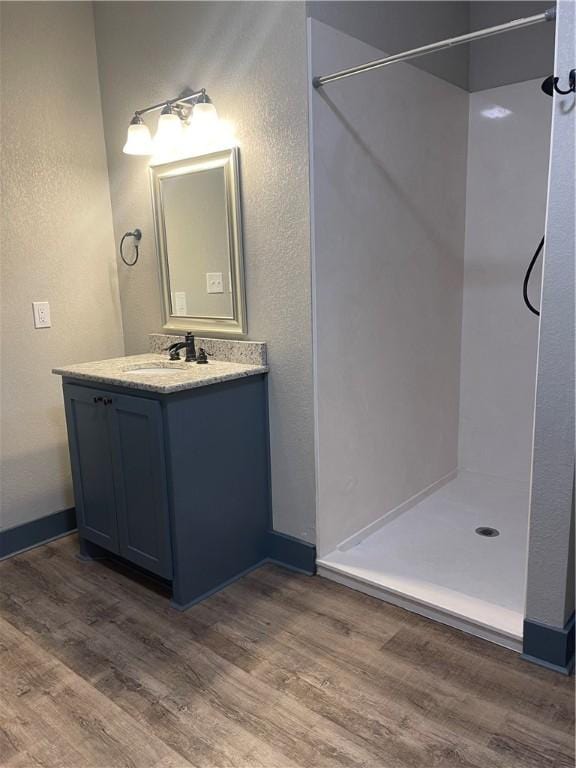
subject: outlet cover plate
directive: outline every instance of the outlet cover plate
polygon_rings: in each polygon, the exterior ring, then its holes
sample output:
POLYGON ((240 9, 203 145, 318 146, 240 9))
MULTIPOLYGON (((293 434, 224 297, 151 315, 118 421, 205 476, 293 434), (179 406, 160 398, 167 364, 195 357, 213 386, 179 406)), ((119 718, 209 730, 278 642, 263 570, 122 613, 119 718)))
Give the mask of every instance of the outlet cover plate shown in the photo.
POLYGON ((32 302, 34 319, 34 325, 36 329, 47 328, 51 328, 50 306, 48 301, 41 301, 41 302, 32 302))
POLYGON ((206 273, 206 287, 207 293, 212 294, 220 294, 224 292, 223 281, 223 275, 222 271, 217 273, 206 273))

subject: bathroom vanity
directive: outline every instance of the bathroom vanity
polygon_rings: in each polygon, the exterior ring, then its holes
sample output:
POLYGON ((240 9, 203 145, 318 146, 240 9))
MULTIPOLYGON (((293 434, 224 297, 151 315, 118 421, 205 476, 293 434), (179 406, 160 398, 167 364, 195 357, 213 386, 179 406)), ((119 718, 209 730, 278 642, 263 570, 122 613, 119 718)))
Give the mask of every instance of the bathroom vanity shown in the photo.
POLYGON ((174 606, 183 609, 269 557, 270 499, 266 365, 211 360, 207 365, 168 361, 157 353, 54 369, 62 377, 81 554, 83 558, 118 557, 171 584, 174 606))
MULTIPOLYGON (((171 586, 173 604, 180 609, 189 606, 265 560, 273 560, 312 574, 316 568, 314 546, 272 530, 271 517, 265 344, 225 337, 243 336, 247 331, 240 206, 238 148, 234 148, 150 167, 157 249, 162 285, 164 330, 187 336, 151 335, 151 353, 54 369, 54 373, 62 376, 81 558, 120 558, 171 586), (201 365, 197 361, 193 334, 209 335, 196 340, 201 365), (186 351, 186 360, 177 359, 182 346, 186 351)), ((131 261, 121 254, 126 267, 137 266, 137 257, 131 261)))

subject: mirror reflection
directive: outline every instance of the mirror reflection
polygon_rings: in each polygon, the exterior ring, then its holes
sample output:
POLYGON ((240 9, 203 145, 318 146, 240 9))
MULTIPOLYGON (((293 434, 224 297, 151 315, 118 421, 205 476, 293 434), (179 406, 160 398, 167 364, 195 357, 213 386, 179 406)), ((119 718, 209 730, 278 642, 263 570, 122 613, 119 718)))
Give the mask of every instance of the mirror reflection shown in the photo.
POLYGON ((186 317, 194 316, 224 318, 233 318, 232 285, 225 181, 223 167, 162 179, 161 185, 170 290, 171 315, 186 317))
POLYGON ((242 334, 246 332, 238 172, 238 149, 229 149, 220 152, 152 167, 151 176, 157 241, 163 285, 165 328, 171 330, 190 330, 214 333, 233 333, 242 334))

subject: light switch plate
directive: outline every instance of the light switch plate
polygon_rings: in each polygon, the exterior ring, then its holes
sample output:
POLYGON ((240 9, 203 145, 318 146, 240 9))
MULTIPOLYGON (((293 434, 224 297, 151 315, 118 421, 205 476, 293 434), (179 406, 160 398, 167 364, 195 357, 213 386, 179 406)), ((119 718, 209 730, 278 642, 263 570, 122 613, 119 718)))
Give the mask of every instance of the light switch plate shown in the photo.
POLYGON ((220 294, 224 292, 223 281, 223 273, 219 272, 220 273, 206 273, 206 283, 207 287, 206 289, 208 294, 220 294))
POLYGON ((41 301, 41 302, 32 302, 34 319, 34 325, 36 329, 45 328, 51 328, 50 306, 48 301, 41 301))
POLYGON ((187 316, 187 299, 185 291, 174 291, 174 313, 178 316, 187 316))

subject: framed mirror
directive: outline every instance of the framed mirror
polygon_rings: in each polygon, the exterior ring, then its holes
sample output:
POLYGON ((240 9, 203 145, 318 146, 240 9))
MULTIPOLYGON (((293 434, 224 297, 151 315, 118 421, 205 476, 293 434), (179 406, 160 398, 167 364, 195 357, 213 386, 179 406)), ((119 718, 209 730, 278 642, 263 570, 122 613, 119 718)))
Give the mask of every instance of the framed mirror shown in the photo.
POLYGON ((160 264, 163 301, 164 329, 173 332, 191 331, 215 336, 243 335, 247 332, 240 203, 238 149, 234 148, 151 167, 150 173, 157 248, 160 264))

